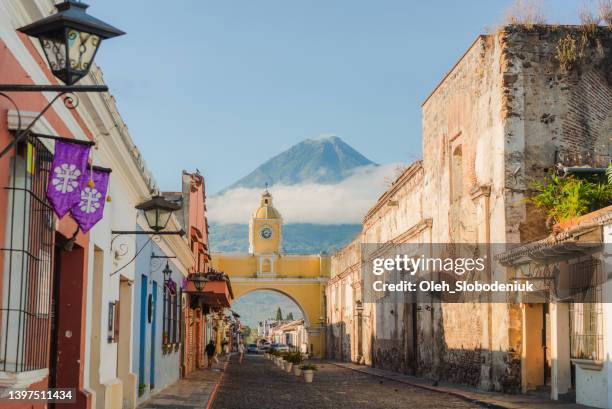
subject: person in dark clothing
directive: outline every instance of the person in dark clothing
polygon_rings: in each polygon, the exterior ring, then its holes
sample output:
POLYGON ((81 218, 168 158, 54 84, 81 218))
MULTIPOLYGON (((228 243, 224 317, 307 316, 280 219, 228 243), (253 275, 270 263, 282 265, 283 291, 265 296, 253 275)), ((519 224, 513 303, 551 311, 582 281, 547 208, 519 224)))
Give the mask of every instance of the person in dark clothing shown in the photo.
POLYGON ((216 346, 212 339, 211 339, 205 348, 207 356, 208 366, 209 370, 212 366, 213 360, 215 353, 216 346))

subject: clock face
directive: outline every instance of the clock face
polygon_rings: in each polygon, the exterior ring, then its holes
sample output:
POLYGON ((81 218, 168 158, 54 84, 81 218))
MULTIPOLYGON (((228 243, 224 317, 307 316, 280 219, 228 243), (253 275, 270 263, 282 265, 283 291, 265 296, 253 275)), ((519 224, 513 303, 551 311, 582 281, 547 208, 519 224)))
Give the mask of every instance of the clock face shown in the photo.
POLYGON ((266 240, 271 238, 273 233, 272 229, 269 227, 263 227, 260 231, 260 235, 263 239, 267 239, 266 240))

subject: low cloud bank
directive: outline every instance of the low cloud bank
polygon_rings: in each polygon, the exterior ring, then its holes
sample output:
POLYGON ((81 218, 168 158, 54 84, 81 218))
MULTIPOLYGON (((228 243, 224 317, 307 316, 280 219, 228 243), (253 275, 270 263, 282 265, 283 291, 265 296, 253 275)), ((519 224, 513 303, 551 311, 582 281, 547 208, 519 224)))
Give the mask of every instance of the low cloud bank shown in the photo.
MULTIPOLYGON (((348 177, 339 183, 331 185, 327 184, 307 183, 296 185, 273 185, 269 189, 274 199, 274 206, 278 209, 286 223, 346 224, 359 223, 367 211, 384 191, 397 172, 398 164, 359 167, 348 177)), ((252 212, 259 203, 261 193, 263 189, 236 188, 212 197, 208 199, 209 218, 212 223, 225 224, 236 223, 247 224, 252 212)))

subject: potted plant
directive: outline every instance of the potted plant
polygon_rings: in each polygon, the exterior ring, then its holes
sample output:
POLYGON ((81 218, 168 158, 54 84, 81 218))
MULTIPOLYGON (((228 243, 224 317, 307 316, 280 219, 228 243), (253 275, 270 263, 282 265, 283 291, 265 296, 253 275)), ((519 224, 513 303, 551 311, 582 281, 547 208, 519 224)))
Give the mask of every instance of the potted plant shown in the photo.
POLYGON ((316 365, 312 364, 305 364, 300 366, 300 368, 304 374, 304 378, 306 383, 312 383, 314 375, 314 371, 318 370, 317 369, 316 365))
POLYGON ((291 362, 293 368, 294 374, 294 375, 299 376, 301 375, 301 370, 299 366, 302 362, 302 354, 298 351, 291 353, 288 358, 288 361, 291 362))
POLYGON ((139 384, 138 390, 138 394, 139 396, 143 396, 147 388, 147 385, 145 384, 139 384))

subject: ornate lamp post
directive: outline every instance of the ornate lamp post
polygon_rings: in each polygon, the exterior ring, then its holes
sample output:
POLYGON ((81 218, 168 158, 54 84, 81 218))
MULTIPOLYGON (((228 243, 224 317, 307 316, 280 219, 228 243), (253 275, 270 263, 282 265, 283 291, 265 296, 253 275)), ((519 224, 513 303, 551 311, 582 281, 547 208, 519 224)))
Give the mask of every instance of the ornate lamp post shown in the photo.
MULTIPOLYGON (((66 85, 0 84, 0 95, 9 101, 17 111, 18 117, 18 129, 14 140, 0 151, 0 158, 6 154, 16 144, 20 142, 34 125, 45 113, 56 100, 68 93, 85 92, 108 92, 108 87, 104 85, 93 85, 79 86, 74 84, 86 75, 89 71, 102 40, 126 34, 124 32, 86 13, 87 5, 74 0, 68 0, 56 5, 57 13, 23 27, 18 30, 38 39, 44 52, 50 69, 55 76, 66 85), (5 93, 10 92, 41 92, 44 91, 56 91, 57 95, 47 104, 25 129, 22 129, 21 112, 14 100, 5 93)), ((78 105, 78 101, 68 96, 63 99, 67 108, 74 109, 78 105)))

